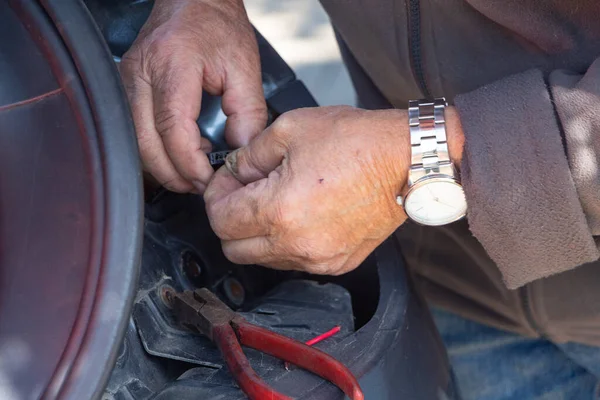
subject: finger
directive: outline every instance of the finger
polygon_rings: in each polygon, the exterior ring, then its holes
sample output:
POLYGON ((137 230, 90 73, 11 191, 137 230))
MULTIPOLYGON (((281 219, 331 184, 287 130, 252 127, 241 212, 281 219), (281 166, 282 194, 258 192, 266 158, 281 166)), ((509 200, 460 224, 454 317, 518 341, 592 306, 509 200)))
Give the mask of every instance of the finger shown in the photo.
POLYGON ((202 187, 208 183, 213 172, 205 152, 207 148, 206 141, 202 141, 199 129, 196 122, 200 112, 202 92, 202 72, 174 67, 160 70, 162 75, 153 79, 154 116, 157 131, 161 138, 168 155, 176 169, 186 180, 194 183, 196 187, 202 187))
POLYGON ((215 174, 204 194, 207 213, 213 231, 223 240, 238 240, 253 237, 267 235, 270 230, 270 208, 269 203, 272 191, 270 184, 266 179, 246 187, 236 179, 227 168, 221 168, 215 174))
POLYGON ((140 155, 144 169, 148 172, 157 180, 159 184, 170 190, 184 193, 194 190, 194 187, 179 174, 169 158, 162 141, 155 127, 154 119, 152 89, 149 83, 140 78, 135 77, 129 78, 134 73, 124 72, 123 78, 129 99, 137 135, 140 155))
POLYGON ((230 153, 226 159, 226 166, 235 176, 241 182, 247 184, 265 178, 281 164, 287 151, 287 146, 280 136, 276 134, 274 127, 272 125, 260 134, 247 146, 230 153))
POLYGON ((210 141, 206 138, 205 137, 201 137, 201 148, 203 152, 207 154, 211 152, 212 150, 212 145, 210 141))
POLYGON ((225 129, 226 139, 229 145, 233 148, 245 146, 265 128, 268 116, 266 103, 263 91, 259 57, 255 56, 252 60, 246 60, 243 66, 229 69, 223 88, 222 105, 223 112, 228 116, 225 129))
POLYGON ((256 264, 268 264, 272 262, 272 246, 267 237, 261 236, 260 237, 256 237, 239 240, 222 241, 222 247, 224 255, 233 263, 245 265, 256 264))

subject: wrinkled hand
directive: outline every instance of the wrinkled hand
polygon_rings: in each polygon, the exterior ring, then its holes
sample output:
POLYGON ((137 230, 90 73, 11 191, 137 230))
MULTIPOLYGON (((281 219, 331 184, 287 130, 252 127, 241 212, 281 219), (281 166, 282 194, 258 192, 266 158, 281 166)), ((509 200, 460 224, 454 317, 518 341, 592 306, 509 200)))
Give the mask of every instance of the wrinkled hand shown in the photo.
POLYGON ((120 69, 132 110, 144 169, 168 189, 179 192, 203 192, 213 173, 205 153, 210 151, 210 143, 202 137, 196 124, 201 105, 202 89, 214 95, 222 95, 222 108, 227 117, 226 139, 233 148, 245 145, 264 128, 268 116, 262 89, 259 58, 255 35, 246 15, 242 0, 156 0, 152 13, 129 52, 122 59, 120 69))
POLYGON ((330 275, 345 273, 357 266, 407 218, 395 200, 406 182, 410 153, 407 112, 398 110, 368 111, 345 107, 325 107, 298 110, 284 114, 247 146, 230 155, 227 166, 217 171, 205 193, 207 210, 213 229, 222 240, 223 252, 231 261, 242 264, 259 264, 279 269, 291 269, 330 275))

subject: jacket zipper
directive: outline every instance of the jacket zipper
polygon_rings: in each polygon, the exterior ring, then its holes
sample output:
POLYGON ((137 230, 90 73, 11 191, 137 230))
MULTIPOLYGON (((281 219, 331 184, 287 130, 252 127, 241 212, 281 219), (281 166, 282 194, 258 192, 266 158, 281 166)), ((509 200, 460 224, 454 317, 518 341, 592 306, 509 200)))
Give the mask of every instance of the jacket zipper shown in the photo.
POLYGON ((407 0, 408 14, 409 52, 410 62, 413 75, 424 97, 424 98, 431 99, 432 97, 425 79, 424 72, 422 54, 421 29, 421 17, 420 0, 407 0))

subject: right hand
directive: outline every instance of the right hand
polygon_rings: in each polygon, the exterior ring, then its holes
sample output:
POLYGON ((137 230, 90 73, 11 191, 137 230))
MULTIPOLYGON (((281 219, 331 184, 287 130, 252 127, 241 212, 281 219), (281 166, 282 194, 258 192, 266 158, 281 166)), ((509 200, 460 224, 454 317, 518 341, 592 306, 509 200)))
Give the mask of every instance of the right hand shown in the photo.
POLYGON ((213 173, 205 153, 212 149, 208 140, 201 137, 196 121, 199 116, 203 89, 214 95, 221 95, 223 112, 228 116, 225 133, 228 144, 234 148, 243 146, 264 129, 267 119, 267 111, 262 89, 260 62, 255 35, 244 8, 242 0, 157 0, 150 16, 130 50, 123 56, 120 69, 132 110, 143 167, 162 185, 171 191, 203 193, 213 173))

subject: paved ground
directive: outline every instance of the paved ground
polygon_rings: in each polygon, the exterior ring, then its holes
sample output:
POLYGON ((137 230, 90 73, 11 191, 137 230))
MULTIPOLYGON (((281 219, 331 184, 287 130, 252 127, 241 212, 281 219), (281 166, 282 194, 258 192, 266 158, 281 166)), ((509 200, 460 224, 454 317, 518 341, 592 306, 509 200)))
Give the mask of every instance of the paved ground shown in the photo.
POLYGON ((297 75, 306 85, 321 105, 354 104, 354 94, 349 77, 341 61, 340 56, 328 18, 317 0, 245 0, 246 5, 251 21, 295 71, 297 75))

